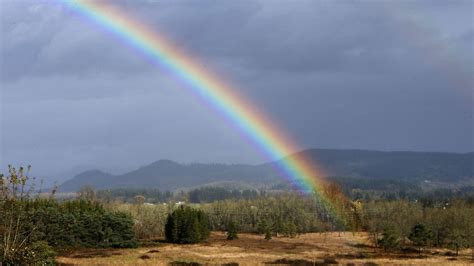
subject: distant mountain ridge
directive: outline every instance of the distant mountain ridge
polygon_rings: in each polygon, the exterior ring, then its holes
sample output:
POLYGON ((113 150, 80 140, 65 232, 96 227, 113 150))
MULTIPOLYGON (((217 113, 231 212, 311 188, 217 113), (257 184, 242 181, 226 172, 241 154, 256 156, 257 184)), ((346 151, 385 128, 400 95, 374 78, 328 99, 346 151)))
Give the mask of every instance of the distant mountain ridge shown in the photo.
POLYGON ((163 190, 172 190, 180 188, 199 186, 205 184, 226 181, 231 182, 238 181, 239 183, 254 184, 258 184, 275 182, 274 171, 268 166, 238 165, 216 164, 203 164, 199 163, 189 164, 182 164, 168 160, 160 160, 124 174, 115 176, 97 170, 84 172, 65 182, 59 188, 61 192, 77 191, 82 186, 89 185, 97 189, 120 188, 137 188, 150 187, 159 188, 163 190))
POLYGON ((464 153, 429 152, 392 151, 388 152, 383 151, 357 150, 311 149, 296 153, 304 156, 322 167, 327 176, 339 176, 373 178, 392 178, 425 179, 431 179, 439 181, 453 181, 465 178, 473 177, 474 156, 474 152, 464 153))
MULTIPOLYGON (((406 152, 400 151, 390 152, 359 150, 309 149, 289 156, 303 155, 320 168, 324 169, 324 175, 329 176, 335 176, 354 177, 372 179, 396 179, 419 180, 431 180, 454 183, 459 181, 473 178, 474 152, 466 153, 422 152, 406 152)), ((240 183, 256 187, 269 186, 285 180, 283 176, 276 170, 280 161, 271 162, 258 165, 230 164, 205 164, 201 163, 183 164, 168 160, 161 160, 121 175, 113 175, 97 170, 86 171, 63 183, 59 188, 60 192, 78 191, 82 186, 89 185, 97 189, 128 188, 158 188, 162 190, 172 190, 200 186, 215 183, 240 183)))

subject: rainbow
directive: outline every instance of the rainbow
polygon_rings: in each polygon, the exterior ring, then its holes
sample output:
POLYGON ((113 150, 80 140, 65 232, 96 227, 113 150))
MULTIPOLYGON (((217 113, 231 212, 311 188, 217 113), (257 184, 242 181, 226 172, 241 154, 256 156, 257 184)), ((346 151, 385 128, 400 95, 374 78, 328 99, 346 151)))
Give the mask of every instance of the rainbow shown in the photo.
POLYGON ((132 19, 114 6, 108 4, 104 1, 80 0, 59 0, 74 11, 93 21, 150 59, 171 72, 186 84, 188 88, 239 129, 257 147, 272 160, 284 158, 279 165, 285 176, 305 193, 312 193, 317 196, 321 203, 326 209, 332 205, 322 192, 324 183, 321 170, 317 169, 305 158, 300 155, 285 157, 297 150, 297 146, 279 129, 272 124, 269 119, 260 112, 232 88, 201 67, 188 56, 174 47, 163 35, 157 33, 132 19))

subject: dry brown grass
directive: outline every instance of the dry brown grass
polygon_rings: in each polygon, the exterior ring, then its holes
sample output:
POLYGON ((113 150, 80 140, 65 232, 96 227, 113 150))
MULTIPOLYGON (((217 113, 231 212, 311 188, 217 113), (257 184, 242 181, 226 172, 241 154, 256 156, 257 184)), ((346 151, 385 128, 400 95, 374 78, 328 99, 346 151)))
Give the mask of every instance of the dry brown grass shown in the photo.
POLYGON ((295 238, 275 238, 269 241, 265 240, 260 235, 246 234, 239 234, 239 240, 227 241, 225 234, 220 232, 213 232, 207 243, 188 245, 182 245, 159 243, 155 246, 132 249, 104 249, 82 250, 73 251, 58 257, 57 261, 63 265, 164 265, 175 262, 182 262, 182 265, 191 265, 195 263, 211 265, 220 265, 224 264, 233 265, 251 265, 271 263, 276 264, 311 265, 329 265, 335 263, 341 265, 474 265, 474 263, 470 258, 470 251, 464 251, 457 257, 448 256, 444 255, 447 250, 426 250, 422 256, 416 253, 384 253, 370 247, 367 240, 367 235, 362 233, 331 233, 321 234, 315 233, 302 235, 295 238))

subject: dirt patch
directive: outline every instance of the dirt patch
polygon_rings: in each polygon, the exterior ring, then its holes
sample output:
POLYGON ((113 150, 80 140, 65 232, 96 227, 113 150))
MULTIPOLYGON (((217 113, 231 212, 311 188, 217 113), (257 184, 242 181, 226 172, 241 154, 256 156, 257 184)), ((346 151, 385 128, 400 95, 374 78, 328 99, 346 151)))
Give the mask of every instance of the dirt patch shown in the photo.
POLYGON ((366 259, 372 257, 369 254, 361 252, 358 252, 354 253, 342 254, 338 254, 334 255, 338 258, 351 259, 366 259))
POLYGON ((203 265, 196 262, 187 262, 175 261, 170 263, 171 266, 200 266, 203 265))
POLYGON ((151 258, 149 255, 144 254, 140 256, 139 257, 139 258, 144 260, 148 259, 152 259, 151 258))
POLYGON ((151 249, 153 250, 150 250, 146 253, 159 253, 160 251, 156 249, 151 249))
POLYGON ((312 261, 305 260, 299 259, 290 259, 282 258, 284 259, 279 259, 271 262, 267 262, 266 264, 270 264, 285 265, 304 266, 314 266, 316 262, 312 261))
POLYGON ((364 233, 314 233, 302 235, 295 238, 274 237, 270 242, 261 235, 251 234, 239 234, 239 239, 231 241, 226 240, 226 234, 222 232, 212 232, 211 236, 206 243, 200 244, 180 245, 160 242, 153 248, 148 246, 135 249, 118 249, 76 250, 67 254, 63 254, 57 258, 58 263, 72 265, 209 265, 227 265, 231 266, 242 265, 270 264, 291 265, 331 265, 335 264, 344 265, 351 264, 360 265, 466 265, 473 262, 469 260, 471 255, 469 250, 462 251, 455 261, 448 260, 447 256, 443 256, 448 250, 439 249, 425 250, 422 258, 416 253, 392 252, 386 253, 370 246, 368 235, 364 233), (140 258, 145 255, 149 257, 145 259, 140 258))
POLYGON ((106 249, 84 249, 86 250, 82 250, 75 252, 71 252, 68 257, 75 258, 106 258, 108 257, 121 255, 121 253, 114 250, 106 249))
POLYGON ((321 266, 332 265, 336 265, 339 263, 333 258, 326 258, 322 261, 312 261, 300 259, 289 259, 283 258, 285 259, 280 259, 270 262, 266 262, 266 264, 288 265, 297 266, 321 266))

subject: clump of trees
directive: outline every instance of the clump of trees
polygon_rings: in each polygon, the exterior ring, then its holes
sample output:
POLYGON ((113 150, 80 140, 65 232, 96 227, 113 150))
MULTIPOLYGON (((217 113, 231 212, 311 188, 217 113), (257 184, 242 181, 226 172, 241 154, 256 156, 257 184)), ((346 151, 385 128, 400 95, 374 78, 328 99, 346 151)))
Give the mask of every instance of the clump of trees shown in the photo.
POLYGON ((350 219, 354 214, 358 214, 358 210, 354 209, 353 204, 345 198, 340 189, 334 185, 326 187, 322 193, 324 193, 324 198, 331 198, 332 206, 325 205, 320 196, 314 195, 304 195, 293 193, 287 193, 269 194, 250 199, 230 200, 217 201, 210 204, 203 205, 202 209, 206 211, 209 215, 212 229, 222 231, 226 230, 227 221, 233 221, 241 232, 249 232, 265 234, 265 230, 270 232, 271 235, 278 236, 294 237, 298 234, 310 232, 316 232, 340 230, 347 230, 353 228, 352 221, 358 221, 361 219, 350 219))
POLYGON ((455 250, 457 255, 460 249, 474 248, 474 223, 471 222, 474 215, 474 206, 463 200, 452 201, 451 203, 435 204, 425 205, 420 202, 412 201, 399 200, 395 201, 382 201, 365 203, 362 213, 363 229, 369 232, 371 239, 375 246, 379 246, 385 249, 392 249, 401 246, 408 246, 412 245, 418 248, 420 254, 423 248, 432 246, 449 248, 455 250))
MULTIPOLYGON (((248 189, 242 190, 219 187, 203 187, 184 192, 178 193, 174 193, 170 191, 162 191, 156 188, 121 188, 102 190, 97 191, 95 197, 104 202, 111 202, 117 200, 127 203, 133 203, 135 200, 135 196, 140 195, 144 197, 148 203, 164 203, 175 200, 181 200, 185 199, 191 203, 206 203, 228 199, 250 199, 255 198, 261 195, 261 193, 255 190, 248 189)), ((80 194, 83 194, 83 189, 81 189, 80 194)))
MULTIPOLYGON (((318 232, 330 230, 345 230, 350 228, 350 223, 344 224, 334 220, 334 213, 322 207, 321 202, 312 195, 304 195, 293 193, 265 193, 257 195, 255 191, 243 191, 237 192, 230 190, 210 188, 211 189, 198 189, 191 193, 205 197, 212 196, 214 192, 225 191, 222 195, 232 194, 240 199, 235 198, 215 201, 208 203, 200 203, 198 207, 208 215, 211 230, 227 231, 229 222, 233 223, 239 232, 259 232, 259 225, 264 221, 268 223, 268 231, 275 236, 295 237, 297 234, 309 232, 318 232)), ((150 204, 148 198, 139 194, 128 194, 134 198, 134 203, 120 203, 108 199, 106 205, 108 209, 124 211, 132 215, 135 221, 134 227, 136 236, 141 239, 149 239, 161 237, 165 234, 165 226, 168 215, 178 206, 173 202, 158 204, 150 204), (138 196, 141 200, 137 201, 138 196)), ((327 194, 332 194, 332 198, 337 201, 344 215, 351 206, 347 200, 343 198, 342 192, 333 186, 327 189, 327 194)), ((208 201, 203 198, 198 201, 208 201)))
POLYGON ((165 227, 165 232, 166 240, 173 243, 185 244, 196 243, 202 242, 208 238, 210 233, 209 222, 208 217, 202 210, 194 209, 188 206, 181 206, 168 215, 165 227))
POLYGON ((172 211, 173 207, 172 205, 156 204, 158 205, 148 204, 144 204, 137 202, 133 204, 125 203, 119 203, 115 202, 106 204, 105 203, 105 207, 110 210, 123 212, 128 214, 132 216, 134 220, 133 228, 135 235, 138 239, 151 239, 163 237, 165 234, 164 230, 168 214, 172 211))
POLYGON ((32 240, 47 241, 50 246, 57 247, 135 247, 137 246, 133 229, 133 220, 131 216, 122 212, 114 212, 107 210, 99 203, 81 200, 68 201, 60 203, 54 200, 35 199, 30 201, 24 201, 29 219, 25 221, 23 227, 32 232, 30 237, 32 240))
POLYGON ((301 233, 323 231, 326 225, 330 221, 323 221, 317 200, 310 196, 305 196, 293 194, 278 194, 258 197, 254 199, 228 200, 219 201, 208 204, 202 206, 202 208, 209 216, 212 230, 225 231, 228 222, 233 220, 240 232, 264 233, 261 229, 263 222, 274 235, 292 234, 290 235, 301 233))
MULTIPOLYGON (((454 200, 447 202, 442 201, 390 200, 384 199, 364 201, 351 201, 346 198, 341 188, 333 184, 328 184, 322 191, 324 197, 331 200, 332 209, 328 209, 317 196, 292 193, 261 193, 256 197, 219 200, 207 203, 200 203, 199 207, 207 216, 210 230, 225 231, 230 240, 242 232, 258 233, 270 240, 273 237, 293 237, 301 233, 351 230, 368 232, 373 244, 388 251, 413 246, 422 251, 424 247, 446 247, 457 251, 474 246, 474 225, 471 221, 474 216, 474 205, 468 200, 454 200)), ((178 212, 182 212, 182 208, 172 202, 165 204, 147 204, 148 200, 138 196, 133 204, 108 203, 109 209, 125 211, 134 217, 135 235, 140 238, 155 238, 165 235, 169 241, 177 243, 188 243, 190 238, 199 239, 195 236, 177 239, 178 231, 186 232, 184 224, 199 224, 195 222, 169 222, 175 217, 168 215, 178 208, 178 212), (175 224, 173 227, 164 224, 175 224)), ((205 195, 212 195, 214 189, 199 189, 205 195)), ((183 235, 191 233, 180 233, 183 235)))
POLYGON ((212 202, 220 200, 231 199, 252 199, 258 197, 259 193, 255 190, 244 190, 242 191, 234 189, 232 190, 220 187, 205 187, 201 188, 195 189, 188 192, 189 201, 192 203, 201 203, 212 202))
POLYGON ((26 265, 49 264, 54 262, 55 248, 74 247, 133 247, 137 246, 133 229, 133 218, 129 215, 121 212, 109 211, 97 202, 82 200, 77 200, 61 202, 56 201, 53 194, 45 198, 41 198, 39 193, 35 189, 28 175, 29 168, 18 168, 18 170, 13 167, 9 166, 8 176, 0 175, 0 248, 2 252, 0 262, 9 265, 26 265))
POLYGON ((173 198, 173 193, 170 191, 162 191, 156 188, 115 188, 117 189, 100 190, 96 193, 98 199, 104 202, 111 202, 117 200, 127 203, 134 203, 137 195, 143 196, 146 200, 146 202, 153 203, 159 203, 171 201, 173 198))

